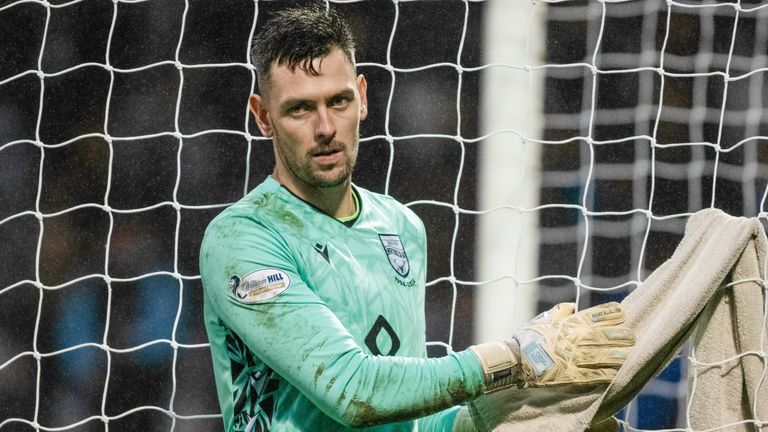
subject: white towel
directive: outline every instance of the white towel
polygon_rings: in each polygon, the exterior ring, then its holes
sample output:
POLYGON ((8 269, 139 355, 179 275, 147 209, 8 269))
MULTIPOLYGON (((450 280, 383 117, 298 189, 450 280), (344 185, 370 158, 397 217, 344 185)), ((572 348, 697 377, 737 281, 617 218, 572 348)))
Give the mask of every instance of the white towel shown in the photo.
POLYGON ((627 324, 635 329, 637 342, 634 350, 612 383, 591 388, 514 389, 482 396, 469 406, 477 430, 516 431, 522 432, 543 431, 579 432, 611 416, 635 397, 646 383, 664 369, 695 330, 692 340, 695 359, 699 362, 714 363, 742 354, 729 363, 710 367, 698 366, 689 368, 689 381, 696 386, 691 395, 690 428, 701 429, 737 424, 719 431, 755 431, 768 429, 768 359, 762 358, 768 346, 765 310, 766 292, 763 287, 765 258, 768 244, 763 227, 757 219, 731 217, 716 209, 706 209, 689 218, 683 239, 670 259, 665 262, 622 302, 627 315, 627 324), (759 421, 766 423, 761 430, 759 421))

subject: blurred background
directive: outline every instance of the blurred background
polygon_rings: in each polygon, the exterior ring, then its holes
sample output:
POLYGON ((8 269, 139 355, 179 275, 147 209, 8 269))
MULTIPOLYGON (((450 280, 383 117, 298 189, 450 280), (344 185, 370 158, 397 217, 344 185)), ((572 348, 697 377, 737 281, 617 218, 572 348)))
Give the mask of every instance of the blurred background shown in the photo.
MULTIPOLYGON (((358 40, 358 70, 368 78, 370 113, 361 130, 362 143, 354 183, 405 202, 423 219, 428 230, 429 266, 426 312, 430 355, 437 356, 501 334, 511 334, 515 326, 557 302, 578 300, 581 307, 623 298, 674 251, 690 213, 712 206, 765 221, 768 154, 765 80, 768 61, 768 9, 757 2, 697 2, 697 6, 654 0, 609 3, 581 1, 543 2, 433 0, 369 0, 328 3, 348 19, 358 40)), ((223 0, 70 1, 0 0, 0 269, 0 431, 70 430, 74 431, 221 431, 203 317, 197 253, 205 225, 220 211, 263 180, 273 168, 271 141, 261 138, 245 106, 256 80, 247 63, 251 33, 276 10, 303 1, 223 0)), ((634 428, 654 430, 685 425, 685 360, 677 359, 621 415, 634 428)))

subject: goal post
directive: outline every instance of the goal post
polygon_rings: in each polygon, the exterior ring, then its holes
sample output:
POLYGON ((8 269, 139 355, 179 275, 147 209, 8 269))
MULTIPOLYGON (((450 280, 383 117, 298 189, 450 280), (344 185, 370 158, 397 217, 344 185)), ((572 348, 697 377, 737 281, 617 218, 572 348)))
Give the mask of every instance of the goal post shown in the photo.
POLYGON ((503 339, 535 315, 538 300, 538 287, 534 280, 538 271, 538 215, 534 210, 539 201, 541 158, 540 141, 542 128, 542 96, 543 74, 533 68, 543 63, 545 34, 544 29, 545 4, 521 1, 506 2, 496 1, 487 4, 484 27, 484 76, 480 98, 481 136, 486 137, 478 143, 480 156, 478 168, 478 210, 482 212, 478 226, 478 237, 475 261, 478 281, 487 282, 477 286, 475 340, 482 341, 503 339))

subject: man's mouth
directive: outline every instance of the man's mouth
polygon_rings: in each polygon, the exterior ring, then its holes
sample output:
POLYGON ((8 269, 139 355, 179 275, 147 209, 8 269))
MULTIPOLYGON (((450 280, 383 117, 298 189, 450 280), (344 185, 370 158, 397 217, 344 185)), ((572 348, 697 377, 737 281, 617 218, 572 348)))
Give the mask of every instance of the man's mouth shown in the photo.
POLYGON ((326 155, 342 151, 345 147, 343 143, 335 140, 331 140, 316 146, 315 148, 310 151, 313 156, 320 155, 326 155))
POLYGON ((310 153, 311 157, 319 160, 328 159, 333 159, 342 153, 343 147, 339 145, 331 145, 329 146, 322 146, 314 150, 310 153))
POLYGON ((327 164, 336 162, 339 158, 342 153, 342 149, 322 149, 311 153, 313 159, 323 164, 327 164))
POLYGON ((341 151, 340 149, 325 149, 327 150, 316 151, 312 153, 312 156, 325 156, 332 155, 341 151))

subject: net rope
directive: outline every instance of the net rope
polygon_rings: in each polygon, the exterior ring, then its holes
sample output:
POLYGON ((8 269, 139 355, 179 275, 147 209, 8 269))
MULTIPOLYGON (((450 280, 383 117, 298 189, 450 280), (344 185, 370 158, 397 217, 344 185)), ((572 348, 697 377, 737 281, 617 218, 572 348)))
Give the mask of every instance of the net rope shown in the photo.
MULTIPOLYGON (((452 290, 448 339, 427 342, 431 345, 453 350, 457 307, 459 286, 473 287, 510 279, 517 286, 554 282, 568 287, 570 297, 578 302, 591 292, 622 292, 636 288, 643 280, 643 263, 654 221, 686 220, 694 211, 655 214, 656 177, 685 180, 703 177, 708 168, 712 170, 710 202, 702 202, 702 182, 687 181, 690 209, 716 206, 717 179, 730 178, 741 183, 746 197, 760 196, 759 201, 744 199, 744 214, 768 220, 765 163, 761 163, 759 143, 768 139, 763 132, 766 120, 758 75, 768 71, 765 56, 768 26, 756 26, 757 55, 748 58, 733 54, 740 17, 746 15, 768 20, 768 5, 749 6, 738 2, 711 3, 612 1, 578 2, 569 10, 567 1, 549 0, 531 3, 531 16, 536 8, 547 8, 548 17, 555 20, 585 20, 591 61, 559 64, 515 64, 489 63, 478 66, 462 65, 471 4, 482 1, 464 0, 464 25, 455 61, 404 68, 393 64, 391 50, 398 30, 401 6, 418 0, 393 0, 394 19, 387 46, 386 63, 362 62, 358 67, 379 68, 389 73, 391 84, 385 110, 385 134, 362 137, 361 145, 382 139, 390 146, 384 193, 390 193, 397 142, 435 138, 453 141, 460 146, 459 170, 453 186, 453 201, 417 200, 406 203, 412 208, 431 206, 452 210, 454 217, 450 246, 450 274, 434 276, 427 284, 430 290, 447 281, 452 290), (506 211, 514 215, 537 214, 550 209, 578 212, 578 225, 569 229, 542 229, 542 243, 576 241, 579 254, 576 274, 544 274, 526 279, 518 277, 514 263, 511 272, 486 280, 462 280, 457 274, 454 261, 462 218, 506 211), (587 133, 559 140, 535 138, 539 131, 504 129, 473 137, 464 136, 462 125, 463 74, 483 72, 496 67, 525 72, 528 81, 527 106, 537 97, 531 84, 538 74, 552 73, 565 75, 584 68, 584 88, 588 90, 576 114, 545 113, 547 125, 573 127, 587 133), (459 192, 462 184, 467 148, 499 135, 519 140, 524 148, 580 143, 579 170, 558 172, 543 179, 544 186, 577 185, 582 188, 579 203, 544 203, 528 208, 519 202, 490 208, 465 208, 460 205, 459 192), (425 131, 411 136, 392 133, 393 98, 398 76, 437 68, 450 68, 457 72, 455 135, 425 131), (625 236, 625 225, 594 222, 595 217, 630 217, 631 235, 629 248, 636 271, 632 279, 618 280, 588 274, 592 265, 589 242, 596 231, 609 237, 625 236), (641 63, 652 63, 648 58, 658 56, 659 66, 626 67, 626 55, 601 53, 610 7, 625 3, 621 13, 643 17, 641 63), (692 56, 697 70, 708 68, 711 61, 725 62, 725 69, 706 72, 673 72, 688 67, 692 59, 666 53, 673 13, 694 14, 702 19, 698 55, 692 56), (632 210, 593 210, 590 185, 599 180, 630 177, 635 185, 649 177, 648 200, 641 199, 645 192, 634 193, 632 210), (606 76, 630 73, 640 75, 638 105, 632 108, 608 109, 598 107, 599 80, 606 76), (599 148, 623 143, 639 143, 633 164, 602 164, 598 173, 595 155, 599 148), (665 105, 664 90, 668 79, 693 79, 693 106, 684 108, 665 105), (735 14, 728 54, 712 53, 714 18, 724 11, 735 14), (660 123, 673 120, 690 124, 691 142, 659 142, 660 123), (750 86, 746 115, 727 108, 729 87, 748 80, 750 86), (659 149, 689 147, 692 155, 686 171, 656 158, 659 149), (596 139, 596 126, 623 122, 635 124, 637 133, 614 139, 596 139), (724 94, 719 108, 706 107, 707 79, 721 78, 724 94), (729 147, 722 143, 724 127, 745 121, 747 134, 729 147), (654 51, 657 21, 651 18, 661 10, 667 16, 661 52, 654 51), (744 150, 743 167, 720 162, 723 155, 744 150), (714 119, 717 125, 717 140, 710 142, 699 132, 714 119), (705 148, 716 152, 712 161, 705 159, 705 148), (659 91, 654 90, 654 78, 660 81, 659 91), (733 71, 734 64, 747 72, 733 71), (652 128, 642 121, 650 117, 652 128)), ((15 146, 32 146, 40 151, 35 207, 0 219, 0 228, 22 218, 36 218, 38 225, 34 280, 20 280, 0 288, 0 299, 16 290, 35 288, 38 300, 32 349, 16 353, 0 363, 0 372, 25 358, 34 358, 36 368, 35 405, 33 418, 0 417, 0 430, 21 423, 43 431, 71 430, 90 422, 102 422, 109 431, 109 423, 133 414, 154 411, 167 415, 171 420, 170 430, 176 430, 178 420, 219 419, 219 412, 184 414, 175 411, 178 350, 207 350, 208 343, 185 344, 177 340, 186 282, 200 280, 199 274, 184 274, 179 267, 181 211, 223 209, 232 202, 198 205, 182 203, 178 196, 182 175, 182 152, 188 139, 227 134, 248 142, 242 195, 249 191, 251 156, 256 145, 270 142, 252 131, 247 108, 242 108, 243 130, 211 129, 185 134, 180 125, 182 90, 187 72, 197 69, 240 68, 249 73, 251 94, 257 85, 249 54, 246 63, 183 63, 180 56, 191 1, 186 0, 174 58, 134 68, 118 68, 110 64, 112 40, 120 6, 149 0, 115 0, 104 62, 83 63, 54 73, 43 71, 43 58, 52 11, 74 6, 87 0, 57 3, 35 0, 17 0, 0 6, 0 26, 6 13, 15 8, 44 8, 45 25, 36 68, 0 80, 0 88, 34 75, 40 82, 35 138, 0 142, 0 157, 15 146), (100 413, 62 425, 40 424, 42 360, 90 347, 103 351, 107 359, 100 413), (102 211, 109 219, 103 273, 92 273, 53 286, 43 283, 40 270, 46 220, 86 209, 102 211), (173 199, 138 208, 116 208, 110 204, 114 144, 162 137, 174 138, 178 144, 173 199), (179 300, 171 338, 157 339, 124 349, 108 345, 113 284, 139 281, 163 276, 172 278, 178 284, 179 300), (129 136, 110 135, 110 106, 116 74, 131 74, 169 65, 179 70, 173 130, 129 136), (104 110, 103 132, 82 134, 58 143, 43 142, 41 131, 47 80, 92 67, 108 71, 110 83, 104 110), (106 141, 109 153, 105 194, 101 203, 84 203, 46 214, 41 205, 47 151, 67 147, 89 137, 106 141), (103 281, 107 287, 106 323, 101 343, 82 343, 46 353, 37 347, 45 296, 89 280, 103 281), (167 207, 175 212, 173 270, 152 272, 125 278, 110 276, 110 249, 116 215, 139 214, 167 207), (143 405, 111 416, 107 410, 112 355, 138 351, 154 345, 166 345, 172 347, 172 391, 167 406, 143 405)), ((695 351, 678 356, 691 369, 731 363, 747 356, 759 356, 768 369, 766 346, 713 364, 697 361, 695 351)), ((685 383, 651 384, 649 390, 686 399, 685 383)), ((622 423, 627 431, 650 430, 637 427, 631 404, 622 423)), ((259 1, 255 1, 250 34, 243 47, 249 44, 259 19, 259 1)), ((762 428, 768 419, 743 420, 762 428)), ((329 7, 354 1, 328 1, 329 7)), ((668 431, 693 431, 688 425, 668 431)), ((691 425, 686 409, 684 423, 691 425)), ((716 429, 725 431, 735 423, 716 429)), ((734 289, 743 281, 733 281, 734 289)))

